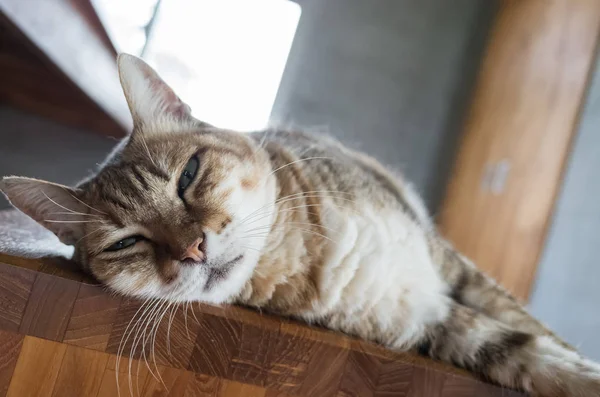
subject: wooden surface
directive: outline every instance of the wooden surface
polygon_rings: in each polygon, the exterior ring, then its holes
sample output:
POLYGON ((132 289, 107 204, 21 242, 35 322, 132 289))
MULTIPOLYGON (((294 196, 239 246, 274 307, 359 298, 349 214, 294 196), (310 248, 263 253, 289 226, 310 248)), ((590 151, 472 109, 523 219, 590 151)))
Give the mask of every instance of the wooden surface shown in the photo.
POLYGON ((0 101, 4 102, 65 124, 83 128, 113 136, 123 136, 129 129, 131 122, 128 110, 119 85, 116 68, 116 53, 96 15, 89 0, 44 0, 38 1, 0 0, 0 101))
POLYGON ((500 8, 481 70, 464 134, 439 221, 443 234, 463 252, 520 298, 527 299, 541 252, 571 141, 576 130, 579 110, 584 99, 589 75, 593 64, 600 27, 600 0, 505 0, 500 8), (511 165, 503 188, 496 191, 485 187, 486 169, 505 160, 511 165))
MULTIPOLYGON (((233 306, 216 307, 198 304, 174 306, 167 312, 160 323, 150 322, 145 334, 150 335, 154 324, 155 341, 139 332, 144 321, 138 322, 142 301, 112 295, 83 276, 75 277, 72 271, 50 270, 69 262, 38 256, 36 242, 51 238, 44 230, 12 212, 0 212, 0 249, 12 253, 0 255, 0 396, 22 397, 26 396, 75 397, 89 396, 110 397, 130 395, 130 386, 136 396, 179 396, 342 397, 480 397, 495 396, 516 397, 522 394, 482 383, 463 371, 410 354, 392 352, 370 343, 359 341, 340 334, 233 306), (7 235, 11 229, 21 238, 16 250, 23 253, 30 249, 29 259, 17 254, 7 235), (124 358, 116 359, 121 345, 124 358), (130 324, 139 325, 132 332, 130 324), (131 371, 127 357, 132 357, 131 371)), ((43 249, 44 255, 52 257, 47 245, 43 249)), ((57 257, 64 249, 56 242, 57 257)))

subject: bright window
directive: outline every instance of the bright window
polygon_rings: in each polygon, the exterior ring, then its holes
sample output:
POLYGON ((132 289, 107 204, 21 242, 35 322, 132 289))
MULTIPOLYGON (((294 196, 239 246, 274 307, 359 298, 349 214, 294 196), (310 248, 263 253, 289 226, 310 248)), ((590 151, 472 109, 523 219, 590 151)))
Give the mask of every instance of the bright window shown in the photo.
POLYGON ((113 0, 94 0, 94 4, 118 50, 140 55, 159 72, 165 81, 172 86, 181 98, 191 106, 194 116, 202 120, 220 127, 249 130, 262 128, 267 124, 291 46, 301 12, 297 4, 288 0, 163 0, 157 5, 156 0, 117 1, 113 0))

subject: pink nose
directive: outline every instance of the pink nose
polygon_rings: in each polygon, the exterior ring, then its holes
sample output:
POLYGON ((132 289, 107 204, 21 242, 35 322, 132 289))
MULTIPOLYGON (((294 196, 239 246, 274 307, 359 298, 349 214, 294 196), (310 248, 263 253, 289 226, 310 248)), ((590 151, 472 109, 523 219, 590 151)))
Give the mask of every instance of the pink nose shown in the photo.
POLYGON ((200 237, 193 242, 186 250, 182 256, 180 261, 185 261, 202 262, 205 258, 205 253, 203 252, 203 248, 204 237, 200 237))

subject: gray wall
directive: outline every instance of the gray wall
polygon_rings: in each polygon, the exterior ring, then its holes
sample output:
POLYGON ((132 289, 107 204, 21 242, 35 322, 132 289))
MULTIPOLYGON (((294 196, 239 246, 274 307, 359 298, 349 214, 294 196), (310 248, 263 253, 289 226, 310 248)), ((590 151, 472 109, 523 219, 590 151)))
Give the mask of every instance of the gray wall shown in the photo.
POLYGON ((582 352, 600 361, 600 271, 600 73, 600 60, 596 66, 596 70, 566 173, 563 187, 558 201, 549 235, 539 268, 535 287, 531 301, 531 311, 574 345, 580 346, 582 352))
POLYGON ((425 197, 431 209, 436 208, 448 175, 462 118, 487 35, 496 2, 488 0, 372 0, 303 0, 301 18, 271 118, 282 123, 290 122, 301 127, 323 127, 338 138, 375 156, 385 163, 405 172, 425 197))
MULTIPOLYGON (((64 184, 72 184, 86 176, 117 142, 112 139, 101 136, 95 133, 66 127, 42 118, 4 106, 0 106, 0 177, 8 175, 16 175, 34 177, 64 184)), ((2 194, 0 194, 0 210, 9 206, 2 194)))

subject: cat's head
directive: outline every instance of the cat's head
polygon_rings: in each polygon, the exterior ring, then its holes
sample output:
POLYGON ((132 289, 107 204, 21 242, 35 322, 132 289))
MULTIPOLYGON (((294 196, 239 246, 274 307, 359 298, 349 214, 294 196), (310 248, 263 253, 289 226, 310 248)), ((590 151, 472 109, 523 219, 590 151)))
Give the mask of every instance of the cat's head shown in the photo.
POLYGON ((76 260, 102 283, 124 294, 178 300, 226 301, 238 294, 251 276, 265 242, 274 209, 275 183, 267 153, 245 134, 216 128, 200 122, 191 116, 190 110, 147 64, 132 55, 121 55, 118 60, 120 80, 134 121, 133 133, 120 143, 95 175, 74 188, 29 178, 7 177, 0 182, 0 188, 14 206, 57 235, 62 242, 75 246, 76 260))

